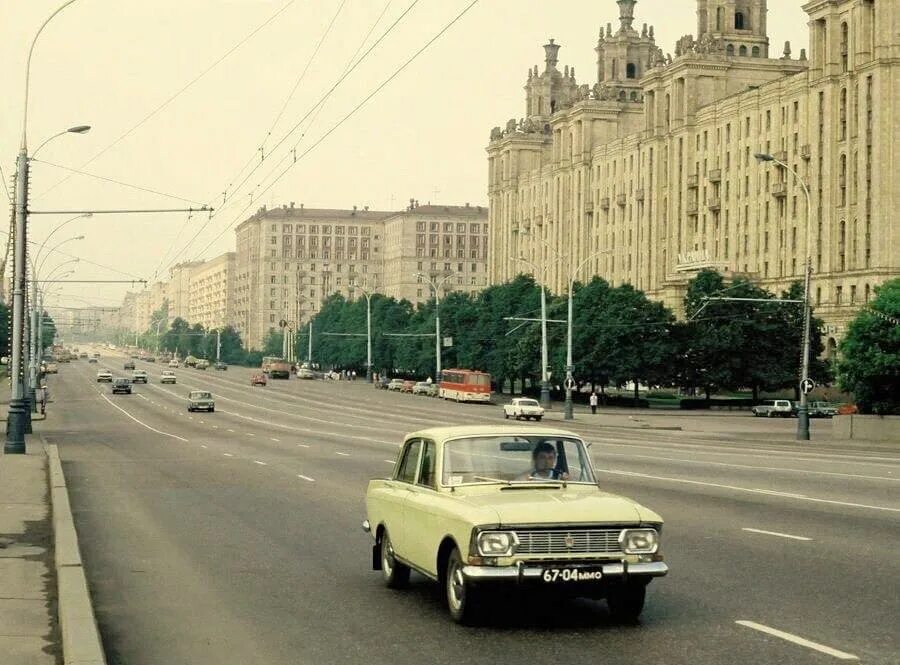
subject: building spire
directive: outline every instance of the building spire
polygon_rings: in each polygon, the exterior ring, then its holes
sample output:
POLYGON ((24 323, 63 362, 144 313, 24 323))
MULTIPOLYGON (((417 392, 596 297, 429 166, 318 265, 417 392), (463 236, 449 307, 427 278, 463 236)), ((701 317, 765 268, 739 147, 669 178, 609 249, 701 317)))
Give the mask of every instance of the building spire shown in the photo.
POLYGON ((558 52, 561 45, 555 44, 554 39, 551 38, 548 43, 544 45, 546 69, 551 70, 555 69, 558 62, 558 52))
POLYGON ((626 33, 633 32, 632 24, 634 19, 634 10, 637 0, 617 0, 620 10, 620 33, 626 33))

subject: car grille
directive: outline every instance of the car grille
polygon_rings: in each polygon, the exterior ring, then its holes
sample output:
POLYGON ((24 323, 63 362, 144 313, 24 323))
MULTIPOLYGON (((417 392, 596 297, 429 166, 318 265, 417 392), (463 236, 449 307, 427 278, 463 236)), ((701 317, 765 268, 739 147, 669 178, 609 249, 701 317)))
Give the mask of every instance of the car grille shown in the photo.
POLYGON ((572 554, 592 554, 615 553, 622 552, 618 540, 622 529, 571 529, 569 530, 515 530, 519 543, 516 554, 543 555, 572 554))

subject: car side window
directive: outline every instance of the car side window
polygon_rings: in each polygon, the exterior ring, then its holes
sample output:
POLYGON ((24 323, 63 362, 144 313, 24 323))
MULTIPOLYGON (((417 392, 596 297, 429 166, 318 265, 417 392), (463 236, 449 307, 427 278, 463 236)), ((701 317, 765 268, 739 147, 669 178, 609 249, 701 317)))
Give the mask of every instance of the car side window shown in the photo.
POLYGON ((433 488, 435 485, 435 463, 434 442, 430 441, 425 441, 421 462, 420 472, 418 478, 418 485, 433 488))
POLYGON ((408 443, 403 456, 397 476, 398 481, 410 483, 414 483, 422 445, 422 441, 417 439, 408 443))

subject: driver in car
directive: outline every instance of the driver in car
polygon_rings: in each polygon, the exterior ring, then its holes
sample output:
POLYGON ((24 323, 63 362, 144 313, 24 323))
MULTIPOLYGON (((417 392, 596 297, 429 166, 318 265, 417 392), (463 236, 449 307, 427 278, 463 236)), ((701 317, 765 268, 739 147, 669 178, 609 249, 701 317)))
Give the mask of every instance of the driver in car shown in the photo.
POLYGON ((531 469, 516 480, 540 480, 544 479, 561 480, 568 480, 569 474, 562 470, 557 468, 557 452, 553 445, 545 441, 536 445, 532 452, 533 464, 531 469))

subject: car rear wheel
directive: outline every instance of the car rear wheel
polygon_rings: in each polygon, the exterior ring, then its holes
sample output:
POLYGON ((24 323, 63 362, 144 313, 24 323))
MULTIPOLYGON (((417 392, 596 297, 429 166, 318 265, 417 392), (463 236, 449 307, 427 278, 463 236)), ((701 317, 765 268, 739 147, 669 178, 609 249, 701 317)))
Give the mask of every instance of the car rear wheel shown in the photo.
POLYGON ((478 611, 480 603, 480 594, 465 578, 463 574, 463 563, 458 549, 454 548, 448 559, 444 580, 447 605, 451 618, 456 622, 462 624, 472 624, 478 617, 478 611))
POLYGON ((504 417, 505 419, 509 419, 509 414, 505 412, 504 413, 504 417))
POLYGON ((540 421, 542 420, 542 416, 536 416, 535 419, 536 421, 540 421))
POLYGON ((607 597, 607 604, 613 619, 619 622, 626 622, 631 623, 637 621, 642 611, 645 602, 646 592, 646 585, 641 583, 626 583, 611 591, 607 597))
POLYGON ((383 578, 387 587, 396 589, 404 587, 408 583, 410 575, 410 569, 406 566, 395 559, 393 547, 387 530, 385 530, 381 539, 381 566, 383 578))

